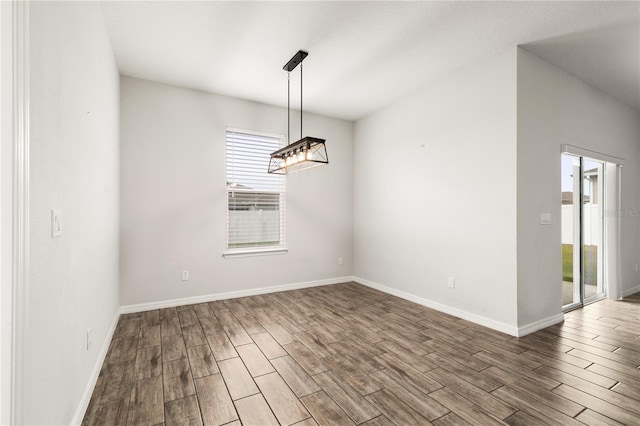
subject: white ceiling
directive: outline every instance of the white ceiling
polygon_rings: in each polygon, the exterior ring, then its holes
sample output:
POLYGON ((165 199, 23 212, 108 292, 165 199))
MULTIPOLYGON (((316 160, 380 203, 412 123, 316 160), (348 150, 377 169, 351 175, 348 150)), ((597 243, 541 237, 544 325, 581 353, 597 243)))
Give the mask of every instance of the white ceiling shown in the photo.
MULTIPOLYGON (((286 2, 121 2, 103 1, 102 6, 117 62, 122 74, 286 107, 286 74, 282 67, 298 49, 308 50, 309 56, 304 62, 304 110, 341 118, 355 120, 381 108, 463 66, 516 45, 520 45, 626 103, 640 109, 640 2, 286 2)), ((292 72, 292 106, 297 107, 299 99, 299 68, 292 72)))

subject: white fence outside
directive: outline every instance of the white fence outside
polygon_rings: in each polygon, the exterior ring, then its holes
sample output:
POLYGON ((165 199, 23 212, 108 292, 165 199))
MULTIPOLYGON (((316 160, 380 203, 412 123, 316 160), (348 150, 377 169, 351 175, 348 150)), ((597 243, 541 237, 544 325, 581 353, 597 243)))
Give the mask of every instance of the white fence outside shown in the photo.
MULTIPOLYGON (((592 204, 586 203, 583 208, 584 245, 593 245, 600 246, 602 239, 602 231, 603 225, 600 208, 598 204, 592 204)), ((574 214, 574 205, 566 204, 562 206, 561 214, 562 216, 562 244, 574 244, 574 214)))
POLYGON ((266 242, 278 242, 280 238, 280 212, 276 210, 242 210, 238 211, 230 210, 228 213, 229 246, 251 244, 255 243, 259 245, 266 242))

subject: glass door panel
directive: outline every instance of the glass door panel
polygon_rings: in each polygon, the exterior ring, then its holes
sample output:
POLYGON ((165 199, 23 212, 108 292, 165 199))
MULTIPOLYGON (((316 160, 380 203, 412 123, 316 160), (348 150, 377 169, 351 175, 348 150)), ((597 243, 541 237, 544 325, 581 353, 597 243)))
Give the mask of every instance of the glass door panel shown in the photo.
POLYGON ((583 195, 584 201, 582 210, 583 256, 583 269, 584 297, 585 301, 604 295, 603 276, 603 231, 604 227, 603 218, 603 178, 604 164, 590 159, 583 159, 583 171, 582 175, 583 185, 583 195))
POLYGON ((581 283, 581 266, 580 233, 581 225, 580 216, 581 208, 580 204, 581 182, 581 166, 579 157, 563 154, 561 164, 562 190, 561 222, 562 232, 562 303, 564 310, 582 304, 581 283))

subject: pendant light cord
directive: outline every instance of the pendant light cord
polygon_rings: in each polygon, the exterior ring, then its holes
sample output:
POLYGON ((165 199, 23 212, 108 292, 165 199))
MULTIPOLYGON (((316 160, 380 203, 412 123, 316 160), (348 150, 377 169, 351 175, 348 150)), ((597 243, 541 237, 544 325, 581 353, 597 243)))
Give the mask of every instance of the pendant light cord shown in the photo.
POLYGON ((301 98, 300 105, 300 139, 304 138, 303 137, 303 125, 302 127, 303 121, 303 65, 304 64, 300 63, 300 69, 301 73, 300 74, 301 89, 300 96, 301 94, 300 100, 301 98))
POLYGON ((287 72, 288 96, 288 103, 287 107, 288 111, 288 124, 287 141, 287 145, 291 144, 290 143, 290 72, 287 72))
MULTIPOLYGON (((301 88, 300 93, 300 139, 304 138, 303 137, 303 84, 302 63, 300 63, 300 84, 301 88)), ((287 73, 287 109, 288 113, 287 118, 288 125, 287 138, 287 145, 291 144, 290 135, 290 82, 290 70, 287 73)))

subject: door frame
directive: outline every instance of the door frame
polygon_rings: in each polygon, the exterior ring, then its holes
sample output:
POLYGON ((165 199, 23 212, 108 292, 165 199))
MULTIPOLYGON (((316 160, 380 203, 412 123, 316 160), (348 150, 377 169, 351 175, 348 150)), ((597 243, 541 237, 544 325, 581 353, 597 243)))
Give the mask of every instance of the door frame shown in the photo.
MULTIPOLYGON (((602 186, 604 203, 603 209, 602 240, 604 251, 602 260, 603 266, 602 274, 604 295, 584 302, 583 274, 581 269, 581 303, 575 303, 561 307, 562 311, 566 312, 600 300, 604 298, 611 298, 616 299, 621 297, 621 273, 620 254, 621 234, 619 213, 621 204, 621 171, 626 159, 568 144, 562 144, 561 149, 561 154, 567 154, 577 157, 590 159, 604 163, 603 172, 603 182, 602 186)), ((580 194, 583 193, 582 175, 580 181, 580 194)), ((582 246, 582 222, 580 228, 580 241, 582 246)), ((582 261, 583 251, 581 247, 580 253, 582 270, 582 261)), ((582 221, 582 212, 579 213, 582 221)), ((581 168, 582 173, 582 161, 581 168)))
POLYGON ((23 361, 27 319, 29 271, 29 2, 14 0, 0 3, 0 90, 1 94, 0 115, 0 228, 0 283, 0 424, 21 424, 23 419, 23 361))

